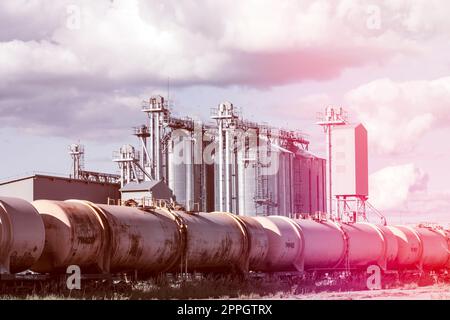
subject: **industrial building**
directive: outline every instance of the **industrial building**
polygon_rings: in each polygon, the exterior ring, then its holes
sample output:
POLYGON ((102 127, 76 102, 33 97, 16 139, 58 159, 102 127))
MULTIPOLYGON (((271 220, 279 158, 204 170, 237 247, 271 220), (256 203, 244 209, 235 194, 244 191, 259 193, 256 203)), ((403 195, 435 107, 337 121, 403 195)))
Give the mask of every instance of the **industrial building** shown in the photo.
MULTIPOLYGON (((160 96, 154 96, 143 103, 142 109, 147 115, 148 123, 134 129, 133 134, 139 139, 140 151, 130 145, 126 145, 113 155, 113 160, 119 164, 122 188, 131 183, 138 184, 147 181, 164 181, 173 192, 173 200, 187 211, 226 211, 241 215, 277 215, 294 216, 300 214, 326 212, 326 161, 308 151, 309 142, 304 134, 298 131, 286 130, 244 120, 238 108, 229 102, 221 103, 218 107, 211 110, 211 123, 204 123, 188 118, 177 118, 172 116, 166 100, 160 96)), ((148 196, 147 191, 139 194, 134 193, 139 199, 148 196)))
POLYGON ((131 182, 127 184, 119 190, 121 194, 121 199, 122 203, 127 203, 131 204, 130 201, 141 198, 143 194, 150 199, 157 198, 157 199, 170 201, 173 197, 173 193, 163 181, 146 181, 141 183, 131 182))
POLYGON ((119 184, 115 183, 101 182, 47 175, 39 174, 34 174, 6 181, 0 183, 0 196, 17 197, 26 200, 30 202, 35 200, 46 199, 57 200, 80 199, 91 201, 95 203, 108 203, 108 199, 116 199, 120 197, 119 184))
POLYGON ((119 165, 120 175, 101 173, 84 170, 84 146, 75 143, 69 147, 73 171, 69 177, 36 174, 0 183, 0 195, 20 197, 29 201, 40 199, 63 200, 76 198, 101 203, 134 203, 138 205, 145 201, 165 200, 189 212, 200 212, 224 211, 246 216, 273 215, 294 216, 326 212, 326 160, 316 156, 309 151, 309 142, 305 135, 299 131, 281 129, 264 124, 251 122, 243 118, 239 109, 229 102, 222 103, 211 110, 210 121, 205 123, 187 117, 179 118, 173 116, 166 100, 160 96, 155 96, 143 102, 142 110, 147 116, 147 123, 134 128, 132 134, 138 138, 139 148, 126 144, 113 154, 113 160, 119 165))
POLYGON ((72 173, 67 176, 60 175, 35 173, 16 178, 4 180, 0 182, 0 196, 16 197, 31 201, 43 199, 59 200, 80 199, 105 204, 120 198, 120 187, 119 180, 120 176, 113 174, 90 171, 84 170, 84 146, 80 144, 73 144, 69 146, 69 154, 72 160, 72 173))

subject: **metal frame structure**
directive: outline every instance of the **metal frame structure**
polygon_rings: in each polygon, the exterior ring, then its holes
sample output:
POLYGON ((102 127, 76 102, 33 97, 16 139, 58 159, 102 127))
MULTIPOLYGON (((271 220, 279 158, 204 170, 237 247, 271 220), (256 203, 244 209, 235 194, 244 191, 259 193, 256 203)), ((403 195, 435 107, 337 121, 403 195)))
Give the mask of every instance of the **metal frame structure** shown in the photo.
POLYGON ((344 111, 342 107, 336 109, 333 107, 327 107, 324 114, 319 113, 317 117, 320 120, 316 123, 323 127, 324 131, 326 134, 327 156, 327 168, 328 190, 328 213, 330 218, 334 218, 339 220, 340 215, 336 207, 335 217, 333 214, 333 202, 332 179, 332 132, 333 127, 347 124, 347 115, 344 111))
MULTIPOLYGON (((293 186, 294 174, 294 162, 300 150, 309 150, 309 142, 305 135, 299 131, 281 129, 264 124, 259 124, 243 119, 240 110, 230 102, 224 102, 211 110, 211 118, 216 124, 201 124, 188 117, 180 118, 172 116, 168 103, 162 96, 155 96, 143 102, 142 111, 148 115, 148 124, 134 128, 133 134, 140 140, 140 152, 129 150, 130 146, 114 154, 113 160, 118 163, 121 170, 121 179, 122 185, 132 181, 137 182, 148 180, 164 180, 174 192, 177 203, 185 207, 188 212, 199 208, 203 210, 217 210, 231 212, 238 214, 264 215, 277 214, 279 205, 273 193, 285 192, 288 188, 284 186, 278 191, 277 183, 293 186), (282 174, 288 174, 289 177, 274 181, 268 174, 268 165, 262 161, 262 152, 267 152, 266 156, 276 152, 280 154, 284 152, 288 153, 282 174), (181 143, 186 149, 182 157, 189 159, 180 166, 173 164, 173 146, 181 143), (203 151, 212 151, 213 164, 207 163, 203 156, 203 151), (211 181, 213 171, 216 176, 216 181, 211 181), (215 198, 214 205, 210 202, 215 198)), ((295 214, 294 191, 289 189, 283 199, 290 203, 282 208, 284 215, 295 214)))
POLYGON ((71 144, 69 147, 69 155, 71 156, 73 163, 72 161, 72 166, 73 178, 75 179, 79 179, 80 177, 80 171, 82 171, 84 167, 84 156, 85 152, 84 150, 84 146, 80 144, 71 144))
POLYGON ((163 123, 167 121, 170 115, 168 104, 162 96, 153 96, 147 101, 143 101, 142 106, 142 111, 146 113, 148 117, 148 134, 150 138, 149 152, 147 152, 146 141, 141 142, 144 150, 145 148, 145 156, 142 163, 148 162, 142 167, 149 168, 149 175, 150 179, 161 180, 163 177, 163 159, 161 147, 161 141, 164 136, 164 128, 163 123))
POLYGON ((74 179, 97 182, 106 183, 118 183, 120 179, 120 175, 113 174, 90 171, 84 170, 84 161, 85 149, 83 145, 79 144, 71 144, 69 147, 69 155, 71 156, 73 163, 72 161, 73 176, 71 175, 74 179))
POLYGON ((221 211, 232 212, 232 184, 233 176, 232 171, 237 170, 231 167, 236 163, 236 153, 232 151, 232 141, 231 130, 237 130, 239 117, 238 112, 231 102, 225 102, 220 104, 217 109, 212 109, 212 113, 211 118, 217 121, 218 129, 218 150, 216 150, 218 157, 219 192, 219 210, 221 211))
POLYGON ((117 163, 121 172, 120 177, 121 188, 128 183, 133 182, 140 182, 144 180, 144 176, 147 176, 147 178, 151 178, 149 173, 140 165, 140 154, 137 150, 136 152, 134 147, 130 145, 123 145, 118 152, 113 152, 113 161, 117 163))
POLYGON ((368 196, 360 194, 350 195, 335 195, 335 210, 333 210, 333 191, 332 168, 332 133, 334 127, 348 125, 348 114, 341 108, 327 107, 324 114, 318 113, 318 120, 317 124, 322 126, 326 134, 327 154, 328 192, 328 215, 331 220, 340 221, 347 223, 354 223, 360 221, 368 221, 368 213, 372 213, 380 219, 382 225, 386 225, 386 218, 375 208, 368 202, 368 196))

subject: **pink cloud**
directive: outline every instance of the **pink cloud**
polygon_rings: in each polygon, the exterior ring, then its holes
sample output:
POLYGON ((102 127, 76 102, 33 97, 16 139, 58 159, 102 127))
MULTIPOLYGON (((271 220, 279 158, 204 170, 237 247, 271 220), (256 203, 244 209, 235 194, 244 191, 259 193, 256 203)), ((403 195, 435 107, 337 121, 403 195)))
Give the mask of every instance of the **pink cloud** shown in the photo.
MULTIPOLYGON (((213 85, 217 86, 270 87, 310 80, 323 81, 335 78, 347 70, 374 64, 382 64, 398 54, 418 55, 427 44, 426 37, 436 39, 433 32, 441 36, 448 35, 450 24, 438 2, 431 1, 422 6, 420 1, 378 1, 380 28, 370 29, 367 22, 374 15, 369 10, 374 4, 368 1, 258 1, 247 1, 236 4, 229 1, 182 2, 173 0, 165 1, 81 1, 62 0, 56 4, 38 0, 34 1, 1 2, 0 7, 0 76, 3 80, 0 84, 2 119, 6 125, 17 126, 19 113, 23 124, 44 128, 49 125, 53 134, 58 128, 64 133, 67 126, 60 119, 68 119, 73 111, 63 110, 68 103, 75 109, 95 108, 92 102, 105 101, 105 96, 112 95, 115 101, 132 96, 144 95, 166 85, 169 76, 173 86, 213 85), (69 16, 68 5, 78 5, 81 13, 79 29, 70 29, 67 24, 69 16), (54 116, 51 125, 45 115, 54 116), (36 14, 38 8, 46 14, 36 14), (17 112, 33 108, 32 112, 17 112)), ((420 136, 435 122, 434 115, 419 113, 407 124, 401 126, 400 139, 393 143, 384 138, 382 147, 390 152, 403 145, 408 146, 410 137, 420 136)), ((373 98, 364 92, 353 101, 360 105, 373 98)), ((70 118, 78 123, 77 128, 83 127, 82 116, 70 118)), ((378 133, 374 126, 370 133, 384 137, 382 132, 378 133)), ((361 114, 372 115, 368 106, 361 114)), ((396 112, 391 118, 399 119, 396 112)), ((390 125, 384 131, 389 133, 390 125)))
MULTIPOLYGON (((81 76, 85 79, 93 78, 119 86, 134 82, 148 85, 161 84, 170 76, 174 85, 212 84, 219 85, 241 84, 250 85, 276 85, 305 80, 324 80, 338 76, 343 70, 373 63, 382 63, 398 53, 418 53, 421 47, 408 33, 411 28, 420 35, 428 29, 421 14, 426 13, 425 17, 434 16, 435 10, 416 11, 414 4, 407 5, 402 1, 402 19, 398 18, 398 9, 388 1, 379 4, 381 24, 379 29, 373 30, 366 25, 372 14, 367 10, 372 6, 369 2, 285 1, 281 4, 276 1, 249 1, 236 4, 228 1, 206 2, 201 6, 179 1, 151 2, 134 0, 110 2, 79 1, 79 29, 67 28, 68 15, 67 6, 72 4, 72 0, 58 2, 58 7, 53 7, 42 1, 43 11, 51 13, 47 23, 44 15, 32 15, 36 6, 17 4, 19 17, 26 16, 27 24, 40 26, 44 33, 12 29, 0 48, 6 68, 0 71, 0 75, 20 81, 28 68, 39 71, 39 76, 77 80, 81 76), (30 62, 20 57, 28 54, 33 58, 30 62), (45 58, 49 55, 54 57, 55 61, 45 58), (35 60, 45 62, 41 66, 35 60), (58 72, 53 73, 56 65, 58 72)), ((13 21, 15 14, 14 5, 0 5, 0 15, 13 21)))
POLYGON ((396 82, 389 79, 381 79, 370 82, 352 90, 346 95, 346 101, 351 109, 366 126, 370 132, 369 137, 371 145, 376 152, 383 154, 402 154, 413 150, 419 139, 436 128, 449 127, 450 123, 450 77, 427 81, 414 81, 396 82))

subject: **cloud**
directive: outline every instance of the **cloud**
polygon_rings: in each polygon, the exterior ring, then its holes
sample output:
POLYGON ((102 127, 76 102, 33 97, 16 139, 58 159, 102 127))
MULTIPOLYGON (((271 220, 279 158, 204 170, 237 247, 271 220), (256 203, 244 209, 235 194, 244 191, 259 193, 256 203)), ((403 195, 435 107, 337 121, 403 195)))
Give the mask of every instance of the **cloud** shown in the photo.
MULTIPOLYGON (((100 79, 115 86, 131 82, 149 85, 162 84, 170 76, 174 84, 181 85, 205 84, 222 85, 236 84, 257 85, 274 85, 310 79, 329 79, 337 76, 344 69, 382 60, 388 56, 408 48, 406 41, 397 40, 394 47, 389 35, 385 32, 375 37, 365 37, 364 20, 359 20, 356 26, 347 23, 356 17, 355 13, 363 13, 366 6, 362 4, 348 5, 344 0, 335 6, 325 1, 300 2, 288 1, 282 5, 274 1, 248 1, 238 5, 227 2, 206 1, 202 9, 190 2, 182 3, 176 1, 158 2, 133 1, 105 1, 93 3, 89 1, 79 1, 79 16, 67 10, 72 2, 62 1, 56 9, 42 3, 45 12, 51 12, 50 21, 46 23, 43 15, 31 16, 38 9, 36 5, 18 4, 19 12, 15 18, 23 18, 42 32, 25 29, 9 29, 11 33, 1 36, 5 40, 0 50, 7 67, 0 75, 21 80, 26 69, 45 78, 54 75, 58 69, 59 79, 76 81, 79 77, 100 79), (69 22, 78 18, 79 28, 71 28, 69 22), (31 59, 23 58, 29 54, 31 59), (336 31, 341 37, 336 38, 336 31)), ((0 9, 9 20, 14 20, 13 4, 0 9)))
MULTIPOLYGON (((0 116, 4 126, 17 126, 17 113, 33 107, 33 112, 21 113, 22 127, 26 124, 49 128, 54 133, 59 125, 59 134, 66 134, 66 122, 69 116, 74 122, 83 120, 80 111, 95 108, 129 97, 149 94, 149 88, 165 87, 168 76, 173 86, 211 85, 216 86, 242 85, 261 88, 312 80, 323 81, 335 78, 345 70, 375 63, 383 63, 398 54, 421 54, 423 43, 416 40, 425 35, 432 38, 433 32, 447 34, 449 24, 437 2, 430 2, 422 8, 419 1, 384 1, 378 3, 380 28, 370 28, 367 21, 375 16, 369 9, 374 6, 368 1, 277 1, 260 1, 252 0, 235 3, 228 1, 158 1, 120 0, 86 1, 61 0, 56 3, 26 0, 0 3, 0 94, 0 116), (73 117, 73 110, 63 110, 68 105, 77 110, 78 116, 73 117)), ((429 119, 419 118, 414 126, 420 129, 428 124, 429 119)), ((89 114, 103 114, 103 109, 89 114)), ((113 123, 121 118, 117 113, 113 123)), ((77 127, 82 128, 84 123, 78 122, 77 127)))
POLYGON ((23 133, 38 135, 61 136, 73 139, 95 139, 101 141, 109 141, 132 132, 126 128, 142 123, 144 119, 140 109, 142 99, 138 96, 128 96, 124 93, 98 94, 93 95, 72 89, 60 89, 33 96, 32 104, 27 96, 0 100, 0 108, 4 114, 2 118, 5 123, 23 133), (44 108, 48 108, 48 112, 43 112, 44 108))
MULTIPOLYGON (((53 73, 54 65, 45 59, 47 54, 55 55, 56 61, 67 58, 65 68, 59 68, 63 79, 69 74, 76 78, 80 71, 85 71, 85 76, 100 78, 107 82, 126 82, 131 80, 152 85, 164 83, 169 75, 177 85, 207 84, 220 85, 238 84, 255 85, 274 85, 311 79, 320 80, 336 77, 345 69, 384 61, 394 54, 421 50, 415 40, 405 35, 413 31, 415 36, 422 34, 430 35, 429 29, 445 30, 441 19, 433 23, 424 21, 442 11, 431 3, 422 10, 416 2, 398 1, 396 6, 390 0, 378 4, 380 24, 379 28, 371 29, 367 22, 374 14, 368 9, 374 6, 369 1, 284 1, 282 5, 276 1, 244 1, 238 4, 222 1, 185 2, 173 1, 95 1, 74 1, 59 1, 55 7, 43 1, 10 3, 0 5, 0 15, 6 22, 0 37, 6 44, 10 41, 23 42, 1 48, 4 55, 13 55, 20 45, 23 52, 32 52, 36 56, 42 55, 44 63, 40 69, 42 74, 53 73), (73 12, 68 10, 73 4, 78 5, 80 10, 73 12), (26 24, 11 23, 16 19, 27 20, 26 24), (77 28, 71 28, 70 21, 78 20, 77 28), (37 15, 41 10, 46 15, 37 15)), ((23 70, 31 64, 25 60, 19 60, 25 62, 23 70)))
POLYGON ((369 184, 369 200, 378 210, 408 210, 409 201, 417 194, 426 193, 428 182, 428 175, 413 164, 409 163, 404 165, 386 167, 370 175, 369 184))
POLYGON ((376 80, 352 90, 346 96, 346 100, 349 107, 368 128, 371 148, 380 154, 402 154, 412 151, 420 138, 435 128, 449 127, 450 121, 450 77, 427 81, 414 81, 396 82, 389 79, 382 79, 376 80))

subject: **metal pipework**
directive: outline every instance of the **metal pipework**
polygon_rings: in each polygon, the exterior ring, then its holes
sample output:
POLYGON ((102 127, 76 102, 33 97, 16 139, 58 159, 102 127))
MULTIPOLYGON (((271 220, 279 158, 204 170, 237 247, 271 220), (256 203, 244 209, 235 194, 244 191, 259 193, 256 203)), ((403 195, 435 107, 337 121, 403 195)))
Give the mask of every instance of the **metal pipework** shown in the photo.
POLYGON ((219 140, 218 155, 219 155, 218 159, 219 175, 219 211, 224 211, 224 191, 223 193, 224 187, 224 175, 223 171, 224 167, 224 156, 223 152, 224 148, 223 137, 223 123, 224 122, 220 121, 218 130, 219 140))
POLYGON ((184 152, 184 164, 186 168, 186 211, 191 212, 195 210, 194 205, 194 175, 193 152, 193 140, 191 137, 183 138, 184 152))
POLYGON ((154 154, 155 134, 155 130, 153 113, 148 113, 149 120, 150 138, 150 145, 149 143, 150 149, 149 147, 150 158, 148 159, 150 168, 150 175, 155 178, 154 165, 155 156, 154 154))
POLYGON ((228 129, 225 132, 225 205, 226 203, 225 210, 227 212, 231 212, 231 180, 232 179, 231 172, 231 163, 230 159, 231 153, 230 134, 228 129))

